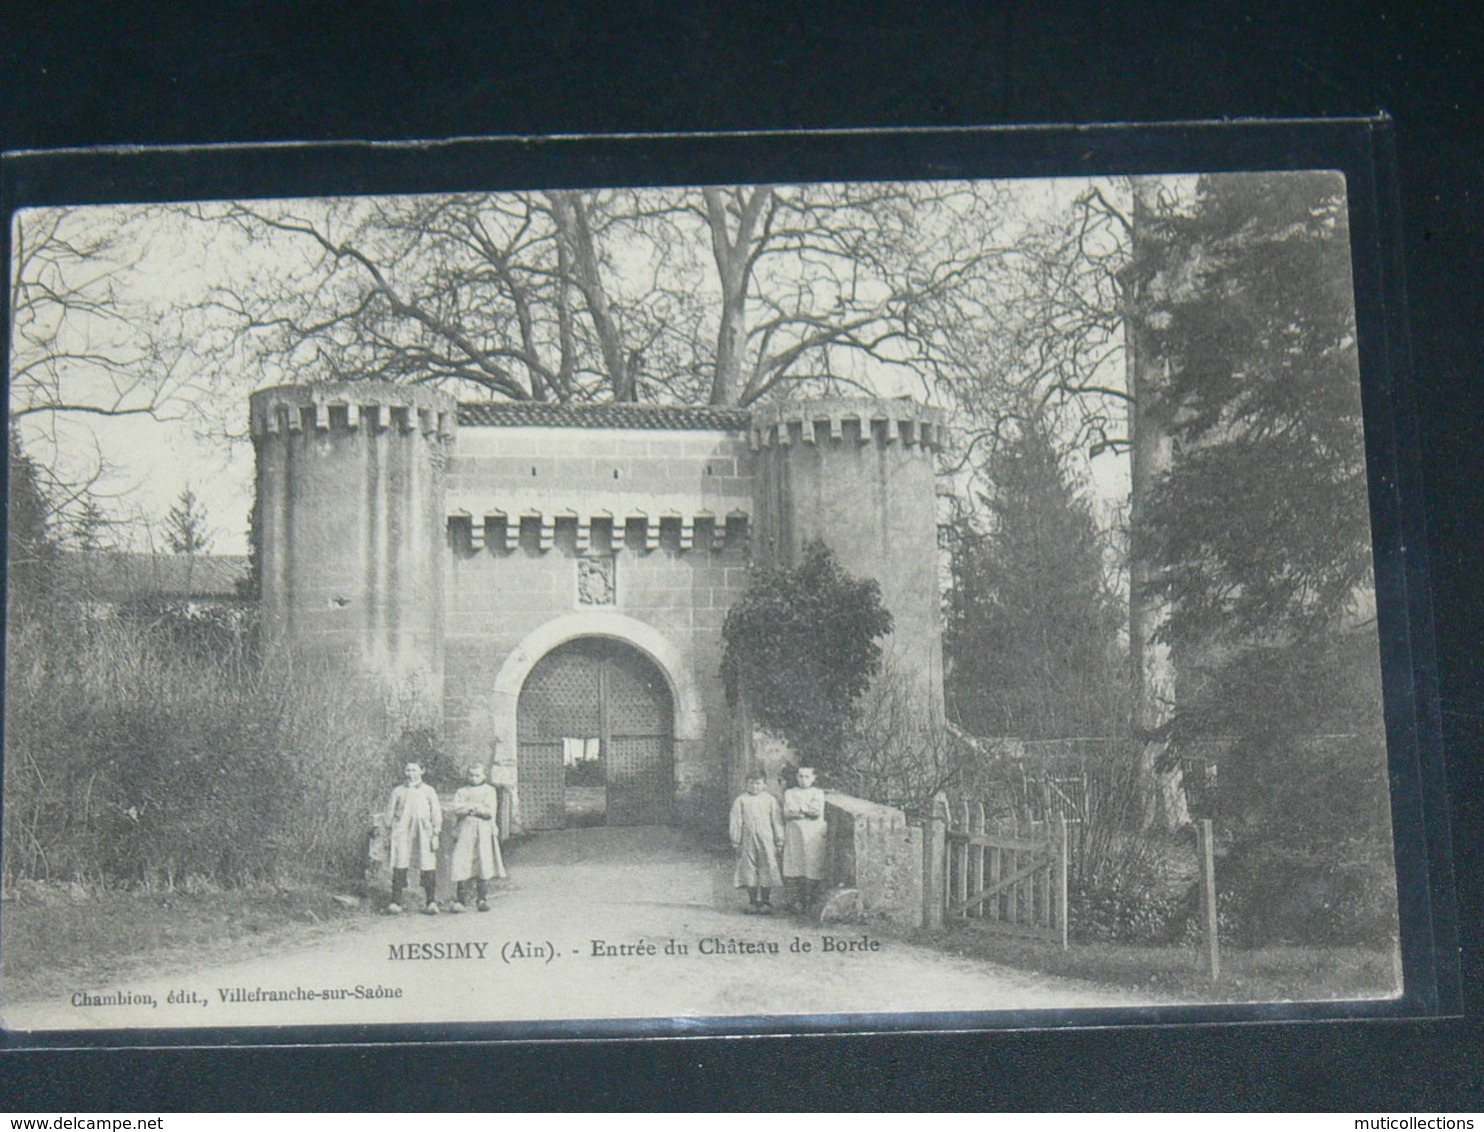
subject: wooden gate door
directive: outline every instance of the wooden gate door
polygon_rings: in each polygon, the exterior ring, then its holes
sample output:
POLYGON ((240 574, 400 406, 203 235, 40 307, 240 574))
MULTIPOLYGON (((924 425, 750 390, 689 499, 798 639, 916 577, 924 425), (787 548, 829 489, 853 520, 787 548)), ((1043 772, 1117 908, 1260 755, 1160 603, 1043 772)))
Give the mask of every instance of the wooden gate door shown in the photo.
POLYGON ((594 638, 570 642, 552 651, 534 667, 522 691, 518 709, 519 748, 518 757, 519 790, 523 825, 532 829, 554 829, 596 818, 610 825, 667 824, 673 811, 673 704, 666 682, 652 662, 630 647, 611 640, 594 638), (585 800, 598 792, 600 809, 595 813, 585 800))
POLYGON ((953 807, 941 793, 934 801, 934 815, 945 823, 943 883, 945 912, 948 919, 963 918, 995 930, 1055 942, 1064 950, 1068 945, 1068 839, 1066 819, 1059 816, 1052 822, 1023 821, 1013 817, 986 819, 984 805, 965 801, 953 807))

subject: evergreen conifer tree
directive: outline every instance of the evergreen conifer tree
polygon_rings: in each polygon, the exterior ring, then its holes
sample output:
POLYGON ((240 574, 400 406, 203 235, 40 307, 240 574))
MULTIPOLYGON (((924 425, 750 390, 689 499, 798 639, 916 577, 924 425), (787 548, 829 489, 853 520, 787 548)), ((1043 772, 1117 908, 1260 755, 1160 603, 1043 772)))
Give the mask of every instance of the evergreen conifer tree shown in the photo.
POLYGON ((203 554, 209 550, 213 540, 202 505, 191 487, 186 486, 167 514, 165 522, 165 536, 167 544, 172 553, 190 555, 203 554))
POLYGON ((996 450, 987 466, 992 489, 981 497, 985 519, 963 516, 955 523, 945 649, 951 665, 946 684, 950 715, 970 732, 985 736, 1054 738, 1119 735, 1126 726, 1125 688, 1118 648, 1120 611, 1108 592, 1098 530, 1088 504, 1074 491, 1046 426, 1034 413, 1026 413, 1015 435, 996 450))
POLYGON ((12 607, 45 597, 51 584, 58 551, 51 529, 51 510, 36 465, 24 451, 17 429, 11 428, 9 438, 7 530, 7 573, 12 607))
POLYGON ((1148 584, 1170 610, 1164 629, 1177 669, 1177 697, 1169 732, 1177 750, 1201 740, 1219 740, 1219 814, 1231 843, 1222 881, 1240 935, 1330 942, 1375 940, 1394 925, 1386 766, 1357 348, 1343 179, 1336 173, 1207 176, 1199 182, 1194 208, 1162 217, 1156 229, 1164 260, 1151 265, 1170 281, 1163 318, 1149 330, 1169 375, 1165 415, 1177 450, 1168 472, 1156 484, 1138 521, 1154 567, 1148 584))

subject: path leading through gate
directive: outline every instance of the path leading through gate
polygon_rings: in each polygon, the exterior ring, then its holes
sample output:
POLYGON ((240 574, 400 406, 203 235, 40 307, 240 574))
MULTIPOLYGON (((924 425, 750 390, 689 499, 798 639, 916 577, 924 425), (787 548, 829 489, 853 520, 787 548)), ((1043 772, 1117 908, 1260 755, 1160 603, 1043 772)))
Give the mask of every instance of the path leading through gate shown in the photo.
POLYGON ((4 1004, 4 1023, 15 1029, 94 1028, 112 1026, 253 1025, 494 1021, 959 1012, 1125 1005, 1149 1001, 1089 984, 1022 972, 920 946, 868 928, 809 924, 783 915, 767 918, 746 915, 731 882, 731 853, 668 827, 607 827, 544 833, 508 848, 509 881, 489 914, 369 916, 362 929, 305 948, 220 967, 164 972, 109 989, 155 998, 156 1006, 73 1007, 66 1001, 4 1004), (346 990, 395 991, 397 997, 295 998, 273 1000, 257 992, 346 990), (170 991, 198 995, 202 1004, 169 1005, 170 991))

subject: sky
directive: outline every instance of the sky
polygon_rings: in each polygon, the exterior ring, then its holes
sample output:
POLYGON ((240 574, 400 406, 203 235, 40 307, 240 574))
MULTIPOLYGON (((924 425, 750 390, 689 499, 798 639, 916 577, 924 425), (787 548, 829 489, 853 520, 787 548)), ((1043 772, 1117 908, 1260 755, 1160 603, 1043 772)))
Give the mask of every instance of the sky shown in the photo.
MULTIPOLYGON (((55 467, 63 481, 94 480, 93 492, 114 521, 114 539, 127 549, 162 549, 163 517, 186 489, 194 493, 206 515, 214 554, 246 554, 247 517, 253 489, 253 455, 246 435, 247 397, 253 388, 294 378, 239 351, 203 360, 188 348, 160 364, 173 392, 157 416, 31 413, 19 421, 24 445, 32 456, 55 467)), ((318 253, 303 241, 255 242, 223 222, 142 206, 103 206, 71 209, 60 232, 77 242, 108 240, 91 262, 66 264, 63 277, 30 263, 12 263, 12 286, 23 269, 32 284, 66 281, 98 305, 94 312, 70 312, 63 322, 43 316, 23 325, 24 305, 18 302, 12 328, 12 413, 27 407, 28 381, 37 371, 25 368, 39 341, 64 344, 67 353, 126 354, 134 350, 139 327, 158 328, 182 343, 220 344, 227 321, 200 304, 223 281, 250 288, 261 279, 266 290, 287 271, 304 269, 318 253)), ((1080 179, 1016 181, 1011 186, 1022 224, 1065 212, 1090 183, 1080 179)), ((1107 454, 1081 465, 1091 497, 1109 523, 1128 491, 1125 461, 1107 454)), ((115 384, 82 366, 57 371, 67 400, 112 405, 119 396, 115 384)), ((32 210, 15 216, 17 258, 25 255, 36 230, 52 222, 51 210, 32 210)), ((885 396, 917 392, 904 379, 867 366, 857 374, 885 396)), ((141 404, 139 391, 125 395, 124 405, 141 404)), ((613 259, 619 272, 626 268, 621 248, 613 259)), ((217 214, 209 203, 198 210, 207 217, 217 214)))

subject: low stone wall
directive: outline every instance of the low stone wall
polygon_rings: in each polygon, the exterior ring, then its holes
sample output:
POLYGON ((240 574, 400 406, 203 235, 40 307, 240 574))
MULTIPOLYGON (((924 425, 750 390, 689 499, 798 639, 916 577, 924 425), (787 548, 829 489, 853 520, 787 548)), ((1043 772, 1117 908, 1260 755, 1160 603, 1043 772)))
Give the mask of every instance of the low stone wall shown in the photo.
POLYGON ((908 927, 921 927, 924 921, 924 829, 909 824, 902 810, 838 793, 829 793, 826 799, 826 818, 828 822, 828 859, 831 880, 838 886, 855 890, 858 894, 863 915, 908 927))

